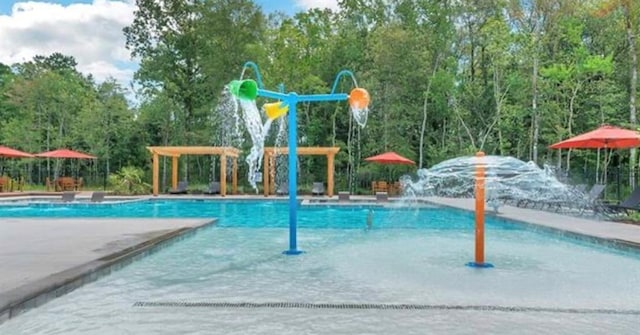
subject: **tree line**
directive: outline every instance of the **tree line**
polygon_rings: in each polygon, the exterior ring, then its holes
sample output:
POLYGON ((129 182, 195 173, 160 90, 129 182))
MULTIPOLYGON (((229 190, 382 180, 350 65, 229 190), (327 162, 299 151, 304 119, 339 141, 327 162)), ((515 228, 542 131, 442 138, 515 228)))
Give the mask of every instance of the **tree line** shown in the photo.
MULTIPOLYGON (((281 82, 289 92, 328 93, 339 70, 348 69, 354 72, 359 86, 368 89, 372 99, 368 125, 361 129, 351 120, 346 103, 315 103, 298 106, 299 145, 341 147, 336 159, 336 181, 340 187, 354 189, 364 180, 406 172, 402 168, 379 166, 363 162, 364 157, 392 150, 417 161, 418 167, 428 167, 443 160, 480 151, 551 164, 566 171, 593 171, 599 153, 593 150, 549 150, 548 145, 606 123, 637 129, 638 33, 640 26, 640 2, 629 0, 340 0, 339 11, 312 9, 290 16, 283 13, 266 13, 252 0, 138 0, 134 21, 123 32, 130 55, 141 61, 135 76, 137 104, 128 103, 125 89, 111 79, 99 84, 89 75, 78 73, 73 55, 55 54, 36 57, 28 62, 0 66, 0 142, 32 153, 66 146, 98 155, 97 163, 80 167, 98 183, 122 167, 135 166, 150 172, 150 160, 145 145, 224 145, 224 125, 216 110, 224 85, 240 76, 243 64, 250 59, 259 65, 266 87, 275 89, 281 82)), ((212 157, 189 157, 181 160, 181 178, 206 183, 212 176, 212 157)), ((303 180, 324 180, 326 162, 321 158, 301 158, 300 173, 303 180)), ((52 173, 52 167, 41 161, 20 165, 33 183, 52 173)), ((633 186, 638 157, 634 151, 623 151, 614 156, 629 169, 628 180, 633 186)), ((347 93, 354 84, 343 79, 338 88, 347 93)), ((247 140, 241 149, 246 154, 251 142, 247 140)))

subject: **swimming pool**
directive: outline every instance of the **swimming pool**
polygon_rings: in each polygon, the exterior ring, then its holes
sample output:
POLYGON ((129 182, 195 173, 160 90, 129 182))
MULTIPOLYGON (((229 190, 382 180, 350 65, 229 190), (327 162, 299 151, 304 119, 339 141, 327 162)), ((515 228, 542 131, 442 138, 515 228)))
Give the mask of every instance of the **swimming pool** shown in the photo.
MULTIPOLYGON (((471 213, 440 208, 420 209, 320 206, 299 208, 299 245, 306 253, 299 256, 280 255, 287 243, 288 208, 286 202, 225 202, 153 201, 136 206, 145 206, 156 215, 183 215, 188 212, 193 217, 220 217, 218 223, 110 275, 0 325, 0 334, 111 334, 115 333, 192 334, 288 334, 311 333, 341 334, 506 333, 635 333, 640 314, 640 258, 637 254, 529 229, 525 226, 487 218, 487 259, 497 267, 490 269, 475 269, 464 266, 473 256, 473 217, 471 213), (369 210, 374 210, 374 230, 363 230, 369 210)), ((121 213, 143 213, 141 207, 131 210, 119 205, 111 206, 121 213)))

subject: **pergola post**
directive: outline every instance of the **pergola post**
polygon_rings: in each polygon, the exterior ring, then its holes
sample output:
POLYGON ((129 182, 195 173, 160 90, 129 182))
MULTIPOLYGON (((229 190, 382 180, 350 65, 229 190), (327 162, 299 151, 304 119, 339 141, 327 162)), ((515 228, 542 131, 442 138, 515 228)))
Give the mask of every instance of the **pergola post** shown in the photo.
POLYGON ((222 197, 226 196, 226 156, 223 152, 221 155, 220 173, 221 187, 220 193, 222 197))
POLYGON ((233 157, 232 179, 232 194, 237 195, 237 179, 238 181, 237 174, 238 168, 237 157, 233 157))
POLYGON ((331 198, 334 194, 334 154, 328 154, 327 157, 327 174, 328 172, 327 181, 327 195, 331 198))
POLYGON ((276 192, 275 186, 276 166, 276 155, 271 153, 270 157, 269 170, 270 178, 269 189, 268 194, 275 194, 276 192))
POLYGON ((153 181, 153 194, 154 196, 158 196, 159 192, 159 156, 157 153, 153 153, 152 169, 153 181))
POLYGON ((179 156, 172 156, 172 187, 173 189, 177 189, 178 181, 178 160, 179 156))
POLYGON ((266 198, 269 194, 270 179, 269 181, 270 174, 270 165, 269 167, 270 159, 270 153, 266 151, 265 151, 263 159, 263 193, 266 198))

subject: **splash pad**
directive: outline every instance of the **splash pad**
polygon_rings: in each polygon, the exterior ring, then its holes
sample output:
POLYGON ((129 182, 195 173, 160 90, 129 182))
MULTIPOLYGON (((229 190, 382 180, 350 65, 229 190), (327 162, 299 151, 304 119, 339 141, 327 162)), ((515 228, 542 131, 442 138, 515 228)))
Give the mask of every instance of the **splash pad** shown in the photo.
POLYGON ((331 92, 326 94, 299 95, 295 92, 284 93, 284 87, 280 85, 280 92, 271 91, 264 88, 258 66, 252 62, 248 62, 243 65, 242 75, 247 68, 251 68, 256 76, 256 80, 248 79, 234 80, 227 85, 228 89, 237 100, 242 108, 246 127, 252 138, 253 144, 251 151, 247 158, 249 166, 249 181, 256 190, 256 175, 260 165, 264 151, 264 141, 272 122, 288 114, 288 153, 289 223, 289 249, 282 253, 289 255, 296 255, 303 252, 297 248, 297 177, 295 168, 297 164, 297 115, 296 105, 300 102, 317 102, 348 101, 353 118, 361 127, 365 127, 368 116, 370 97, 367 91, 358 87, 352 72, 347 70, 340 71, 336 76, 331 92), (346 76, 350 77, 355 87, 349 94, 336 92, 340 79, 346 76), (255 102, 257 97, 261 97, 278 100, 278 102, 268 103, 262 107, 267 120, 262 125, 262 118, 255 102))

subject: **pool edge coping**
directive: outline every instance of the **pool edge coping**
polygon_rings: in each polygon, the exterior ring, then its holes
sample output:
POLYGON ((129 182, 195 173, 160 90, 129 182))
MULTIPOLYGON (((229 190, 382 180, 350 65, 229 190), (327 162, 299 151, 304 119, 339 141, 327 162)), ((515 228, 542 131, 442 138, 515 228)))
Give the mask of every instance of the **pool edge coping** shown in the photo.
POLYGON ((95 281, 173 243, 190 236, 200 230, 216 224, 218 219, 212 219, 196 226, 188 227, 180 227, 150 239, 142 241, 133 245, 87 262, 56 273, 51 274, 45 277, 9 290, 0 294, 0 301, 5 300, 0 307, 0 324, 1 324, 26 312, 73 291, 87 284, 95 281))
MULTIPOLYGON (((640 243, 634 241, 617 238, 600 236, 586 232, 575 231, 553 226, 541 224, 536 222, 531 222, 521 218, 515 218, 510 215, 504 215, 503 213, 491 211, 485 211, 485 215, 501 222, 516 224, 521 226, 531 231, 540 231, 551 234, 571 238, 577 240, 591 242, 606 247, 614 248, 623 251, 640 252, 640 243)), ((448 208, 464 212, 473 214, 476 210, 461 206, 446 203, 431 199, 423 199, 422 201, 441 207, 448 208)))

